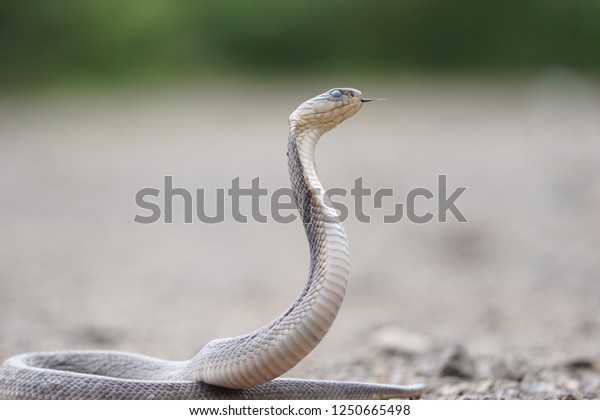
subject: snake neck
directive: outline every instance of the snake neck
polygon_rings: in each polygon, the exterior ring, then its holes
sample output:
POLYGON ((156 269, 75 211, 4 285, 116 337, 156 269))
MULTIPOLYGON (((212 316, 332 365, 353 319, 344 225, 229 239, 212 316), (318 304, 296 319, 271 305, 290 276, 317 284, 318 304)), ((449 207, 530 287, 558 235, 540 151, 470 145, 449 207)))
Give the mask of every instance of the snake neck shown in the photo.
POLYGON ((316 146, 322 134, 319 130, 300 130, 292 122, 288 145, 288 164, 293 192, 309 245, 310 259, 309 275, 304 290, 295 303, 300 304, 309 296, 320 299, 323 305, 314 305, 311 309, 322 315, 319 311, 326 310, 332 315, 322 322, 323 331, 315 345, 321 340, 333 322, 342 303, 346 288, 350 270, 348 242, 344 229, 317 175, 314 153, 316 146))
POLYGON ((278 377, 293 367, 314 349, 326 334, 334 321, 343 301, 349 275, 349 249, 344 229, 331 206, 317 175, 314 159, 314 150, 322 132, 316 129, 305 130, 291 120, 288 147, 288 162, 292 188, 308 241, 310 254, 310 264, 308 278, 301 293, 290 307, 276 319, 267 325, 251 333, 238 337, 215 340, 207 344, 182 370, 182 379, 191 379, 229 388, 246 388, 264 383, 278 377))
MULTIPOLYGON (((308 237, 311 233, 307 229, 307 225, 322 222, 337 225, 343 230, 342 226, 317 175, 316 166, 314 156, 316 146, 322 134, 318 129, 302 130, 292 123, 289 136, 288 147, 288 166, 292 188, 299 212, 308 237)), ((309 248, 311 246, 309 236, 309 248)))

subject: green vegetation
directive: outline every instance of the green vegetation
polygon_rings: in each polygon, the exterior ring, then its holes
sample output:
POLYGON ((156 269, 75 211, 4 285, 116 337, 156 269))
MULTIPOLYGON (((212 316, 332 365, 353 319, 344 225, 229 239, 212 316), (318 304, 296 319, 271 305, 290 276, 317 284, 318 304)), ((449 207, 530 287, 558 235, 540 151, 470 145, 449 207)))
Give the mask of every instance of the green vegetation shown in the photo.
POLYGON ((600 0, 333 0, 255 0, 251 1, 213 0, 26 0, 0 3, 0 84, 7 86, 72 82, 127 80, 160 77, 171 78, 213 76, 218 74, 274 76, 284 74, 320 75, 336 72, 382 72, 388 74, 403 72, 528 72, 551 66, 562 66, 597 75, 600 68, 600 0))

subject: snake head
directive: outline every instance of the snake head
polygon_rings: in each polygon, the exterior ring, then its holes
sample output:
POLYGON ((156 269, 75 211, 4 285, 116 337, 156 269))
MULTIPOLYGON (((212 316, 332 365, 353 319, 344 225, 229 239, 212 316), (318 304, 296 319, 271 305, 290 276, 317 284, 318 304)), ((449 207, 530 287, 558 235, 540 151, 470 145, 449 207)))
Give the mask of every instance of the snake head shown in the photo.
POLYGON ((290 116, 290 128, 295 129, 308 130, 313 129, 318 130, 322 134, 332 129, 345 120, 356 114, 361 108, 363 103, 372 100, 364 99, 361 91, 351 88, 333 88, 301 104, 290 116))

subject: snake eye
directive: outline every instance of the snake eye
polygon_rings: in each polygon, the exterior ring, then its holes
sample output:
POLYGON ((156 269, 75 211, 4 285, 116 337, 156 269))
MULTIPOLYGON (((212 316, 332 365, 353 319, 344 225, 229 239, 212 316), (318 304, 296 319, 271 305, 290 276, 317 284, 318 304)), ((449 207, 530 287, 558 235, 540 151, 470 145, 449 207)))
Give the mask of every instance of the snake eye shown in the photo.
POLYGON ((337 99, 343 96, 341 91, 336 89, 331 91, 330 94, 333 98, 337 99))

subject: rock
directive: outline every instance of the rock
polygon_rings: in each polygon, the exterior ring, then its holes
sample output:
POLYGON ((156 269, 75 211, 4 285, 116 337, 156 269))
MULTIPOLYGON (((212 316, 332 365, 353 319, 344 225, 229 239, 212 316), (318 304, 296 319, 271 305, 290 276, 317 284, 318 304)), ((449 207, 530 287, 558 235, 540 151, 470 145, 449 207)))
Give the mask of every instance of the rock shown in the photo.
POLYGON ((578 358, 570 361, 565 364, 566 367, 574 370, 585 369, 594 369, 596 364, 595 364, 593 360, 585 358, 578 358))
POLYGON ((474 379, 477 375, 477 370, 474 362, 462 345, 456 345, 448 351, 443 354, 440 370, 440 376, 451 376, 463 379, 474 379))
POLYGON ((380 352, 391 354, 400 354, 406 356, 413 356, 426 353, 433 347, 433 342, 431 338, 426 335, 402 329, 396 326, 389 325, 381 328, 372 334, 366 347, 368 354, 380 352))

